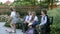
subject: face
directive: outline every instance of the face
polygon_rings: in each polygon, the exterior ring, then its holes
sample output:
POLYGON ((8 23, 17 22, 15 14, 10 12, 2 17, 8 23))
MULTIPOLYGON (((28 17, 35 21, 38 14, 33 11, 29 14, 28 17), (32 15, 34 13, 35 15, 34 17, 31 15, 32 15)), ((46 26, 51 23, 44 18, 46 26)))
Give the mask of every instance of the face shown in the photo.
POLYGON ((28 12, 28 15, 31 15, 31 12, 28 12))
POLYGON ((29 28, 32 28, 32 26, 29 26, 29 28))
POLYGON ((45 15, 43 11, 41 11, 41 15, 45 15))
POLYGON ((33 12, 32 15, 33 16, 34 16, 33 12))
POLYGON ((34 12, 33 11, 32 16, 35 16, 37 14, 34 12))

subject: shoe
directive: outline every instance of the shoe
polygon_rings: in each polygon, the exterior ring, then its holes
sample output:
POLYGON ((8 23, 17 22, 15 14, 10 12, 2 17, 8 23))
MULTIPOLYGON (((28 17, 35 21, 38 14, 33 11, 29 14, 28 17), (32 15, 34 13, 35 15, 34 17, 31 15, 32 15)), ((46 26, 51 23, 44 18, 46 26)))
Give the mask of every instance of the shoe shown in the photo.
POLYGON ((12 33, 16 33, 16 31, 12 30, 12 33))
POLYGON ((10 30, 4 30, 10 33, 12 33, 12 31, 10 30))

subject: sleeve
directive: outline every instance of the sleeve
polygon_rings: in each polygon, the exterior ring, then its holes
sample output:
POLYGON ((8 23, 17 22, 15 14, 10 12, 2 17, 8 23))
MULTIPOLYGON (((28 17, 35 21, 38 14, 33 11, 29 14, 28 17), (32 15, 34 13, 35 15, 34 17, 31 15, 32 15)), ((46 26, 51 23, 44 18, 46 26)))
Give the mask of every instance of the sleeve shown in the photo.
POLYGON ((27 21, 28 17, 27 15, 25 18, 25 21, 27 21))
POLYGON ((10 18, 11 17, 15 17, 16 15, 16 13, 15 12, 11 12, 10 18))
POLYGON ((39 24, 42 25, 46 24, 47 20, 47 16, 45 16, 45 20, 42 20, 44 21, 39 24))
POLYGON ((14 16, 12 15, 12 13, 13 15, 12 11, 10 17, 14 16))
POLYGON ((34 21, 38 21, 38 17, 36 16, 34 19, 34 21))

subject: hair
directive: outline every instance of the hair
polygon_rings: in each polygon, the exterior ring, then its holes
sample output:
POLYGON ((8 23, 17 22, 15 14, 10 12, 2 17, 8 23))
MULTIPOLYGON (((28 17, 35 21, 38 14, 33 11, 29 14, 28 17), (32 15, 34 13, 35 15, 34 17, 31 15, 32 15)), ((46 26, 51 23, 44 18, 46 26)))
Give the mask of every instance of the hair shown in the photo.
POLYGON ((14 11, 12 10, 14 9, 10 8, 11 11, 14 11))
POLYGON ((10 8, 11 11, 14 11, 15 10, 12 5, 10 8))
POLYGON ((33 15, 31 21, 33 21, 36 15, 36 13, 34 12, 32 12, 33 15))
POLYGON ((30 12, 32 13, 30 10, 28 11, 27 12, 28 16, 30 12))
POLYGON ((31 13, 34 14, 35 17, 36 13, 34 12, 31 13))
POLYGON ((45 14, 47 14, 47 10, 40 10, 45 14))

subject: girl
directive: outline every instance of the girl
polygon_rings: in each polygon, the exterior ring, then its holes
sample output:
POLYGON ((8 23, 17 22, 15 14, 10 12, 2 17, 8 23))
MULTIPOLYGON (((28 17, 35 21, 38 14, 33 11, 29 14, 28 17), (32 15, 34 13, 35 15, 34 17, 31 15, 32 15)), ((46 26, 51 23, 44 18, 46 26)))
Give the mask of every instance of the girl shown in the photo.
MULTIPOLYGON (((11 25, 11 31, 8 32, 12 32, 15 33, 16 31, 16 24, 18 21, 18 17, 16 12, 13 8, 9 9, 11 10, 11 14, 9 20, 10 21, 11 19, 10 27, 11 25)), ((8 31, 8 30, 7 29, 7 31, 8 31)))
POLYGON ((30 21, 31 22, 27 22, 29 23, 28 26, 29 27, 26 33, 27 34, 35 34, 35 27, 38 23, 38 17, 37 17, 35 12, 32 12, 32 17, 30 21))
POLYGON ((29 11, 28 10, 28 14, 25 18, 25 19, 24 23, 28 23, 31 19, 32 15, 30 14, 33 12, 29 11))
POLYGON ((25 15, 24 22, 22 25, 23 27, 23 32, 27 31, 29 22, 30 22, 32 16, 31 15, 32 12, 30 11, 28 11, 28 15, 26 17, 25 15))
POLYGON ((17 18, 16 13, 17 12, 12 9, 11 10, 11 16, 10 14, 11 21, 10 25, 12 29, 12 32, 16 32, 16 22, 17 24, 16 20, 17 18))
POLYGON ((32 12, 32 18, 30 22, 31 22, 33 26, 36 26, 38 23, 38 17, 37 17, 35 12, 32 12))

